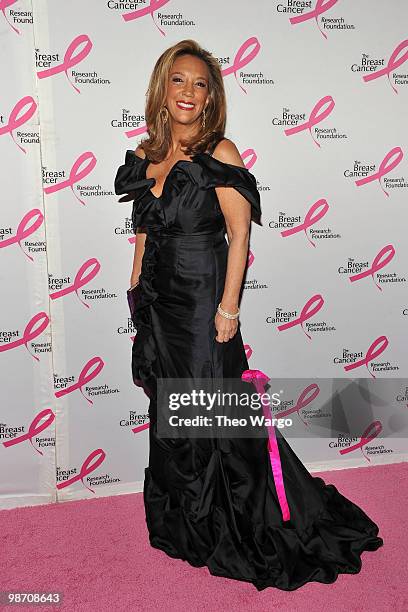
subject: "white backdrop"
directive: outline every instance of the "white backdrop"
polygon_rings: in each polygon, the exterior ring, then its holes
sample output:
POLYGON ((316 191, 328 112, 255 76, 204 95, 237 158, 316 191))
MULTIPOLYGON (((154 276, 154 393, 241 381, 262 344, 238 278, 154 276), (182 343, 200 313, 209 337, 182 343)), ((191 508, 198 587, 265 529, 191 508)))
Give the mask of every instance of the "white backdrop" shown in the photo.
POLYGON ((132 382, 130 363, 134 332, 126 300, 134 249, 130 203, 118 203, 112 189, 116 169, 123 162, 126 149, 135 149, 145 131, 144 104, 149 76, 161 51, 183 38, 193 38, 214 54, 222 65, 228 102, 227 136, 236 143, 247 166, 257 177, 263 212, 263 227, 253 225, 241 317, 242 331, 251 368, 259 368, 272 378, 300 377, 299 392, 286 399, 284 408, 294 416, 293 448, 311 471, 406 460, 408 423, 407 284, 407 152, 408 44, 406 29, 408 6, 404 0, 381 2, 344 0, 195 2, 184 0, 117 2, 110 0, 0 0, 0 34, 1 54, 0 139, 2 195, 0 226, 0 279, 2 291, 0 329, 1 404, 0 421, 0 508, 140 491, 148 449, 147 397, 132 382), (349 441, 320 434, 354 412, 361 416, 361 435, 349 441), (322 397, 336 395, 336 402, 301 404, 301 391, 318 381, 322 397), (365 392, 375 382, 375 394, 365 392))

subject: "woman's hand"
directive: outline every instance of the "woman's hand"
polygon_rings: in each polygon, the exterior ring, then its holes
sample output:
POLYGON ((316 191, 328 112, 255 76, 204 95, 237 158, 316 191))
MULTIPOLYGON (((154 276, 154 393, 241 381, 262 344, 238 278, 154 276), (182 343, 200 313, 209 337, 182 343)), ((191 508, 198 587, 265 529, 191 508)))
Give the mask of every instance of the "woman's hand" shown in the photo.
POLYGON ((218 333, 215 339, 219 342, 226 342, 230 340, 236 333, 238 328, 238 319, 227 319, 221 315, 217 311, 215 318, 215 326, 218 333))

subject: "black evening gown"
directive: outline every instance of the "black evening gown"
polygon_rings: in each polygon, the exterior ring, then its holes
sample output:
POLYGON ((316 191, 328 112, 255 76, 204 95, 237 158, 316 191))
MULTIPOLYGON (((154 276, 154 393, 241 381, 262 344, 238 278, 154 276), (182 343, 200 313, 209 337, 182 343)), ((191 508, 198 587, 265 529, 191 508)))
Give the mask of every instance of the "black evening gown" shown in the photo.
POLYGON ((156 378, 236 378, 249 368, 239 326, 236 335, 226 343, 216 342, 215 313, 223 294, 228 252, 225 223, 215 190, 217 186, 234 187, 250 202, 253 222, 261 223, 260 197, 254 175, 245 168, 219 161, 208 152, 175 163, 167 176, 160 198, 152 194, 155 178, 146 178, 147 158, 142 159, 129 149, 126 153, 125 163, 118 168, 115 183, 115 194, 126 195, 119 201, 133 201, 132 216, 133 228, 143 227, 147 235, 133 321, 137 332, 132 348, 132 373, 134 383, 144 388, 149 398, 149 463, 145 470, 144 499, 147 526, 151 545, 196 567, 207 566, 211 574, 253 583, 258 590, 273 587, 291 591, 311 581, 332 584, 340 573, 358 573, 361 568, 361 553, 365 550, 376 550, 383 544, 378 527, 359 507, 342 495, 335 487, 310 474, 280 432, 276 429, 283 478, 291 520, 283 520, 269 457, 267 438, 165 439, 157 436, 156 378))

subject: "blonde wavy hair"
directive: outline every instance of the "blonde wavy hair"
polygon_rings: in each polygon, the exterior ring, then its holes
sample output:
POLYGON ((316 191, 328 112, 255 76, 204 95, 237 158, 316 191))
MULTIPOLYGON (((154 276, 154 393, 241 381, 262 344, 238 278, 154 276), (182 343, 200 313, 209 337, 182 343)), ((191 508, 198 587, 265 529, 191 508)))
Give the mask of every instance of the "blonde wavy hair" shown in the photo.
POLYGON ((145 114, 148 137, 140 142, 140 146, 144 151, 146 156, 153 162, 160 162, 164 160, 170 148, 171 142, 171 134, 168 120, 164 121, 163 112, 163 107, 165 103, 170 70, 176 58, 182 55, 189 54, 194 55, 206 63, 209 74, 209 85, 208 89, 209 101, 206 108, 205 127, 201 127, 197 137, 179 141, 184 153, 189 156, 212 149, 224 135, 226 122, 226 98, 222 74, 218 60, 192 39, 186 39, 181 41, 164 51, 157 60, 150 78, 146 98, 145 114))

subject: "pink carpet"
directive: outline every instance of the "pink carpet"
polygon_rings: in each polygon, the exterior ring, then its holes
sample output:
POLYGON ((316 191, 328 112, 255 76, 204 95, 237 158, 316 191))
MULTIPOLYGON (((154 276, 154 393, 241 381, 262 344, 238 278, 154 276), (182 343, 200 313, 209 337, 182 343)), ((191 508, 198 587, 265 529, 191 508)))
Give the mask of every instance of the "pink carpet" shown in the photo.
POLYGON ((0 590, 57 590, 64 593, 62 606, 21 606, 23 610, 61 610, 93 612, 136 610, 151 611, 252 611, 260 612, 274 610, 295 612, 331 610, 337 612, 350 612, 366 610, 401 612, 408 610, 408 576, 407 567, 408 531, 406 523, 408 500, 408 462, 389 465, 315 473, 336 486, 347 497, 362 507, 380 527, 379 535, 384 539, 384 546, 375 552, 365 551, 362 556, 362 571, 357 575, 341 575, 334 584, 309 583, 295 591, 286 592, 271 588, 258 592, 253 585, 210 575, 206 568, 193 568, 183 561, 170 558, 149 546, 144 518, 142 494, 135 494, 0 511, 1 533, 0 590))

